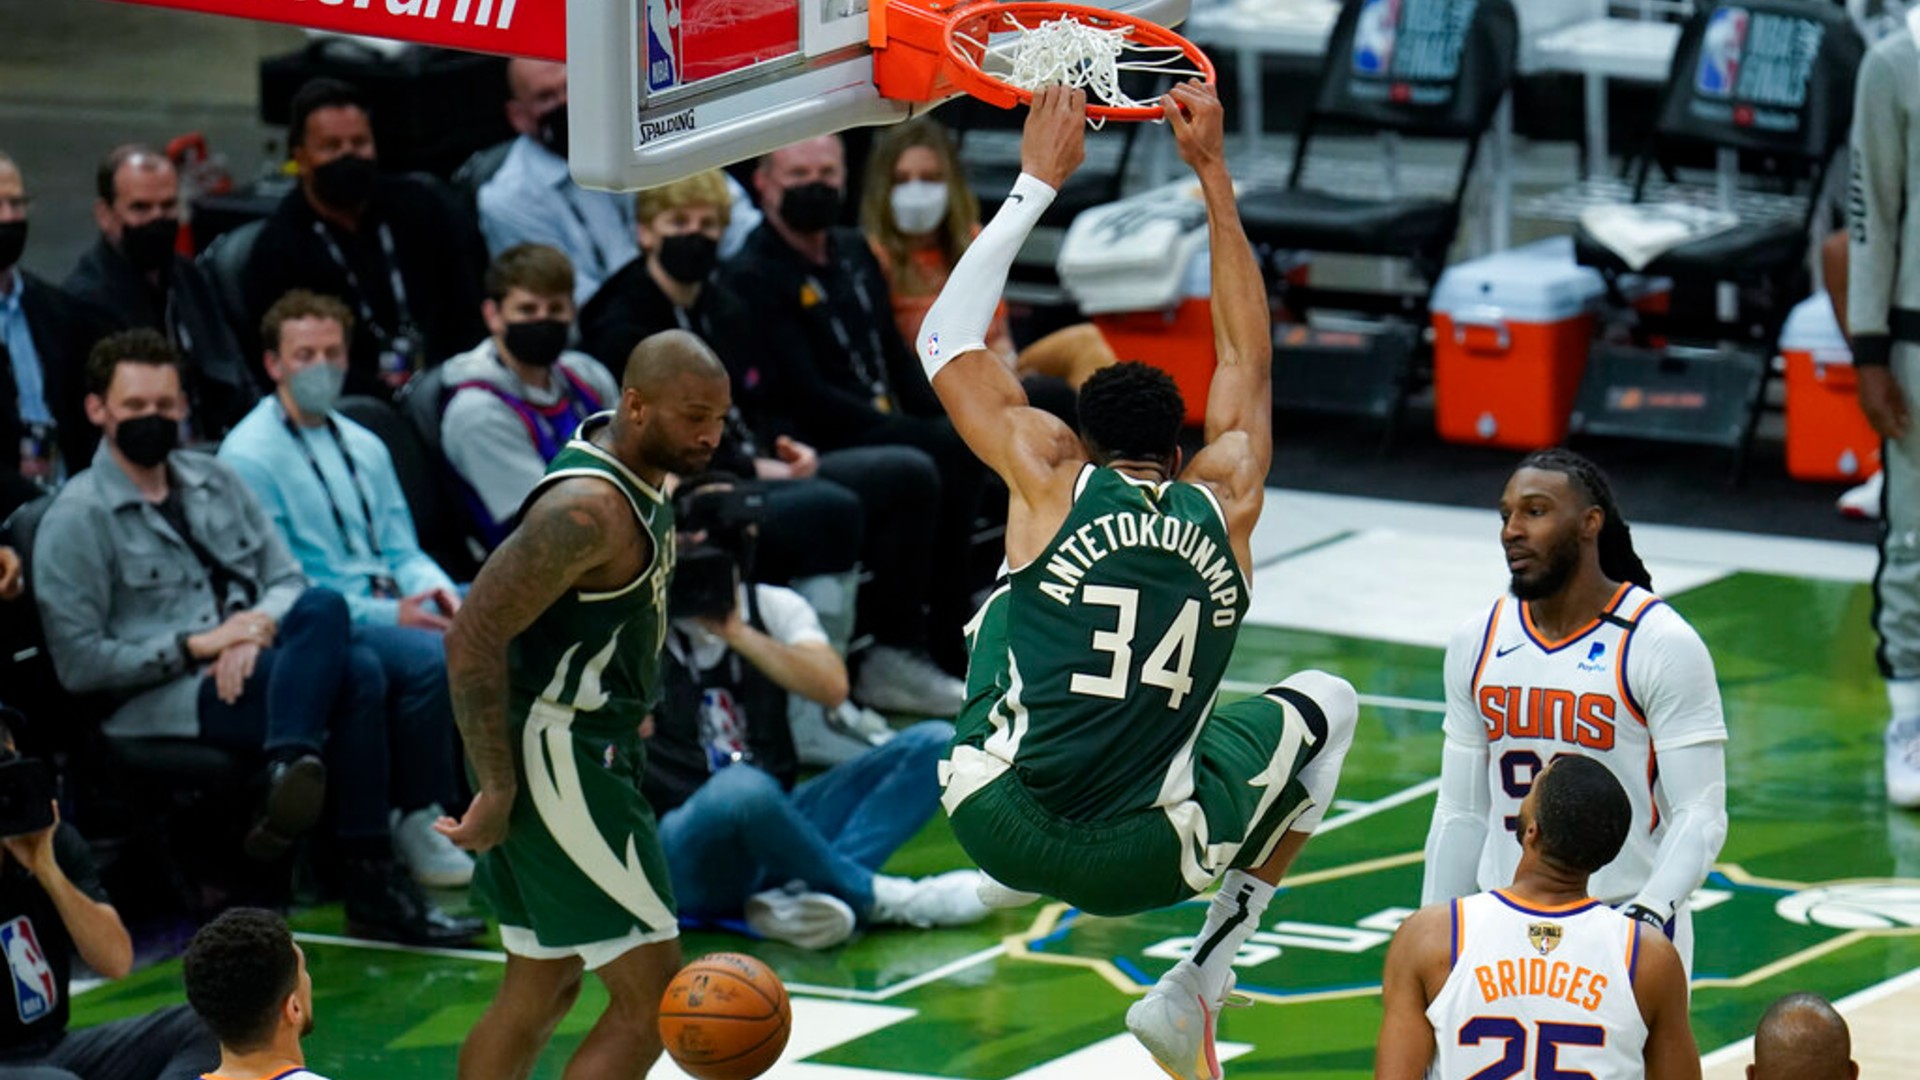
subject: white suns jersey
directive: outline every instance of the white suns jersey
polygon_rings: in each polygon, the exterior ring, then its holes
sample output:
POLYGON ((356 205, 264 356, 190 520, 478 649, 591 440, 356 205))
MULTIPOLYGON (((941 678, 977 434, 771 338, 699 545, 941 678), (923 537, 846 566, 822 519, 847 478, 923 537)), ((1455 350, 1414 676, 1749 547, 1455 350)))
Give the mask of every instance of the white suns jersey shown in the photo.
POLYGON ((1637 1080, 1645 1075, 1644 1050, 1648 1032, 1631 985, 1638 961, 1640 925, 1593 899, 1557 908, 1532 908, 1500 890, 1452 900, 1452 966, 1446 982, 1425 1011, 1436 1037, 1436 1053, 1429 1080, 1464 1080, 1469 1077, 1584 1077, 1590 1080, 1637 1080))
POLYGON ((1483 620, 1462 628, 1448 652, 1448 734, 1455 739, 1487 739, 1490 819, 1477 877, 1480 889, 1497 888, 1511 882, 1521 854, 1515 835, 1519 808, 1538 772, 1559 753, 1576 753, 1605 763, 1622 785, 1633 805, 1634 823, 1619 856, 1590 879, 1592 894, 1613 905, 1632 899, 1648 881, 1671 807, 1660 781, 1656 748, 1668 750, 1727 739, 1711 658, 1695 631, 1653 592, 1623 583, 1599 618, 1564 639, 1548 642, 1536 631, 1525 603, 1504 596, 1483 620))

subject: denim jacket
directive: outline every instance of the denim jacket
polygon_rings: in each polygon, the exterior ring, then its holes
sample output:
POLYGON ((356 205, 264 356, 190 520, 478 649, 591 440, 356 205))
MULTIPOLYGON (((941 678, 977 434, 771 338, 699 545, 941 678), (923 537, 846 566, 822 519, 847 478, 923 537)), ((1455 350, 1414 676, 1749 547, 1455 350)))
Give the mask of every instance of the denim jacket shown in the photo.
MULTIPOLYGON (((91 466, 64 486, 39 525, 32 561, 34 590, 57 676, 69 693, 110 693, 120 703, 103 728, 113 735, 194 737, 199 734, 197 694, 201 674, 186 654, 183 636, 212 629, 225 619, 209 573, 156 507, 147 502, 102 441, 91 466)), ((254 498, 232 470, 205 453, 177 449, 168 458, 170 481, 179 490, 193 538, 243 584, 252 597, 251 609, 282 620, 307 586, 297 564, 254 498)))

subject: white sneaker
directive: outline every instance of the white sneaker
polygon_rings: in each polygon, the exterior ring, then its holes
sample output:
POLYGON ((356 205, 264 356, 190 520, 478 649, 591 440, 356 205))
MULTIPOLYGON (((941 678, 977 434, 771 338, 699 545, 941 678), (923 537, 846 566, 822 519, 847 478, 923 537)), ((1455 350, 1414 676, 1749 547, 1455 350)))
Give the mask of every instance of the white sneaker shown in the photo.
POLYGON ((1886 730, 1885 778, 1888 798, 1893 805, 1906 808, 1920 808, 1920 716, 1912 716, 1890 722, 1886 730))
POLYGON ((1016 890, 1002 884, 983 872, 980 876, 977 892, 980 901, 989 909, 1009 909, 1023 907, 1035 902, 1041 898, 1040 894, 1016 890))
POLYGON ((865 652, 852 696, 868 708, 888 713, 900 713, 926 717, 950 717, 956 715, 966 702, 965 682, 947 674, 923 654, 885 646, 875 646, 865 652))
POLYGON ((1235 999, 1230 997, 1236 978, 1230 969, 1227 982, 1219 997, 1210 1001, 1203 995, 1198 974, 1189 964, 1182 963, 1169 970, 1143 997, 1129 1008, 1126 1019, 1128 1030, 1147 1048, 1157 1064, 1176 1080, 1220 1080, 1222 1073, 1215 1046, 1216 1020, 1222 1007, 1246 1004, 1245 998, 1235 999))
POLYGON ((983 874, 977 870, 958 870, 914 880, 875 874, 873 881, 874 905, 869 917, 876 923, 913 926, 924 928, 968 925, 983 920, 990 913, 979 894, 983 874))
POLYGON ((1882 469, 1862 483, 1844 492, 1837 501, 1836 507, 1841 516, 1862 520, 1877 520, 1880 516, 1885 473, 1882 469))
POLYGON ((744 914, 747 925, 763 938, 785 942, 800 948, 812 950, 828 949, 850 938, 856 923, 856 917, 850 906, 838 898, 827 894, 800 890, 790 887, 765 891, 749 897, 745 903, 744 914))
POLYGON ((805 702, 806 708, 790 709, 789 720, 797 757, 801 764, 810 767, 831 767, 845 762, 889 741, 896 734, 883 716, 845 700, 836 709, 826 710, 811 702, 805 702))
POLYGON ((465 887, 470 883, 474 868, 472 857, 434 829, 433 824, 444 812, 437 803, 401 816, 397 810, 393 812, 392 841, 395 855, 410 871, 415 880, 423 886, 439 888, 465 887))

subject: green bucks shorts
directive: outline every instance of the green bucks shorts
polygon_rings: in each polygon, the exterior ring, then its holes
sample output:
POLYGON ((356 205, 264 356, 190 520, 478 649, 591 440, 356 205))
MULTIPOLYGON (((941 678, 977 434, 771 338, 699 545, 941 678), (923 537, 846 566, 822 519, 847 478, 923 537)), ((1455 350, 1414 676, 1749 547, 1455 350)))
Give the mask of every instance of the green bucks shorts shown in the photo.
MULTIPOLYGON (((1297 776, 1326 740, 1327 725, 1319 706, 1298 691, 1282 687, 1217 709, 1206 722, 1183 765, 1189 782, 1173 786, 1183 796, 1158 805, 1119 808, 1098 820, 1067 820, 1038 803, 1020 782, 1017 766, 985 750, 992 727, 987 718, 998 701, 988 688, 1001 684, 991 666, 1006 667, 1004 610, 991 600, 976 624, 969 703, 956 722, 956 739, 941 770, 943 797, 957 839, 982 870, 1007 887, 1057 898, 1093 915, 1120 916, 1175 904, 1206 890, 1226 871, 1264 863, 1288 825, 1312 804, 1297 776)), ((1174 763, 1144 760, 1139 767, 1150 776, 1165 777, 1174 763)))
POLYGON ((476 896, 506 927, 530 930, 540 949, 521 949, 537 959, 551 958, 551 950, 582 950, 593 945, 626 940, 642 943, 671 939, 677 932, 674 903, 654 813, 640 792, 645 760, 637 729, 611 735, 576 732, 572 710, 537 702, 513 734, 522 781, 506 841, 478 857, 473 884, 476 896))

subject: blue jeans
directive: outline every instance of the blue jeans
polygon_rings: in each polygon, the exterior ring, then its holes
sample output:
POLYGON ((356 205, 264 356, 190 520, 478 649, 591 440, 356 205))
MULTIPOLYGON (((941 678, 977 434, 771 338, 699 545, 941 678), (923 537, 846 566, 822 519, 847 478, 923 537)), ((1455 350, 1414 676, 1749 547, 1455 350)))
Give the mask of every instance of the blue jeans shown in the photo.
POLYGON ((347 679, 363 686, 361 694, 377 703, 385 724, 334 732, 326 750, 329 775, 345 776, 349 770, 361 774, 354 782, 365 805, 347 806, 345 798, 336 803, 335 828, 340 836, 368 838, 387 835, 389 806, 407 813, 435 803, 454 808, 453 723, 443 633, 412 627, 356 625, 350 630, 347 679))
POLYGON ((735 765, 717 772, 685 802, 660 818, 660 834, 674 891, 682 915, 716 919, 737 917, 750 894, 798 879, 811 890, 836 895, 864 918, 873 905, 872 875, 933 816, 940 803, 936 767, 953 735, 951 723, 927 720, 899 734, 892 741, 838 766, 786 793, 772 776, 752 765, 735 765))

